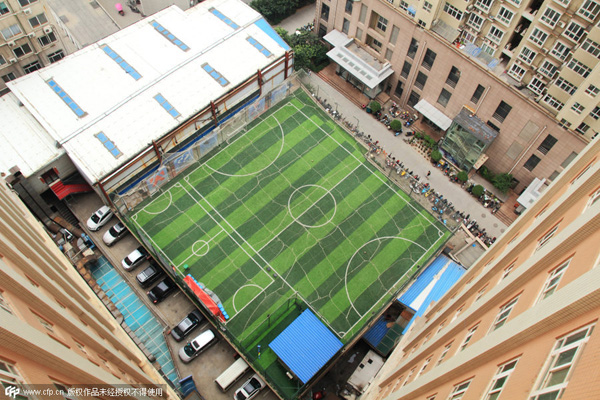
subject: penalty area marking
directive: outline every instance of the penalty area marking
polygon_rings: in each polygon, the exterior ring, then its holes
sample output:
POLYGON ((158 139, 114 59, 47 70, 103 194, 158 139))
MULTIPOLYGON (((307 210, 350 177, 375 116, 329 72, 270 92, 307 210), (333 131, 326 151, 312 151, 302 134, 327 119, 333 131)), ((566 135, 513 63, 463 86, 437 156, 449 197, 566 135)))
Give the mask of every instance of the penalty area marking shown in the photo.
POLYGON ((337 204, 336 200, 331 191, 327 189, 322 186, 313 184, 307 184, 299 187, 294 190, 288 199, 288 210, 290 215, 295 222, 302 226, 306 228, 318 228, 324 226, 332 221, 337 211, 337 204), (299 218, 307 212, 310 208, 316 204, 315 202, 297 217, 293 215, 291 208, 291 200, 295 193, 302 189, 308 187, 314 187, 323 189, 326 193, 317 200, 317 202, 324 198, 328 193, 333 200, 334 204, 334 209, 333 213, 329 219, 323 223, 319 225, 311 225, 305 224, 299 221, 299 218))
MULTIPOLYGON (((244 288, 249 287, 256 287, 260 289, 259 295, 264 289, 259 285, 255 284, 246 284, 237 289, 233 296, 232 301, 232 305, 237 315, 238 310, 235 304, 235 299, 239 291, 244 288)), ((251 303, 252 302, 248 302, 247 304, 251 303)))

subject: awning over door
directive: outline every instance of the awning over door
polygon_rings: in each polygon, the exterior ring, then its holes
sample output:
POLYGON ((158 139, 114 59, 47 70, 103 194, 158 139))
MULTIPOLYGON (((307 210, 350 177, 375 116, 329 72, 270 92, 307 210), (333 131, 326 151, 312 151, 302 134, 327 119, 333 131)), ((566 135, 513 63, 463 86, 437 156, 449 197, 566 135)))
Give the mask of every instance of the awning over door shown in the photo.
POLYGON ((443 113, 437 109, 431 104, 425 100, 420 100, 414 108, 420 113, 440 128, 445 131, 451 126, 452 120, 443 113))

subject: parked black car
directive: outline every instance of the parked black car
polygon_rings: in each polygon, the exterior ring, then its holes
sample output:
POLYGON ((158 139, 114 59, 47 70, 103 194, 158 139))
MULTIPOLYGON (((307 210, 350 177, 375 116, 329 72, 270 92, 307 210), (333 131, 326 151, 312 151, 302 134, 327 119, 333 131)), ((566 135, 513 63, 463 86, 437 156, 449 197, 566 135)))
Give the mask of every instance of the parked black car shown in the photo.
POLYGON ((165 299, 170 293, 174 292, 177 288, 176 284, 168 277, 166 277, 155 286, 151 290, 147 292, 147 294, 151 301, 155 304, 157 304, 165 299))
POLYGON ((178 342, 182 340, 190 333, 201 324, 204 319, 203 315, 198 310, 194 310, 190 313, 180 322, 171 330, 171 334, 174 339, 178 342))
POLYGON ((139 273, 136 277, 139 284, 143 287, 147 287, 158 280, 163 274, 162 270, 155 262, 151 262, 149 266, 139 273))

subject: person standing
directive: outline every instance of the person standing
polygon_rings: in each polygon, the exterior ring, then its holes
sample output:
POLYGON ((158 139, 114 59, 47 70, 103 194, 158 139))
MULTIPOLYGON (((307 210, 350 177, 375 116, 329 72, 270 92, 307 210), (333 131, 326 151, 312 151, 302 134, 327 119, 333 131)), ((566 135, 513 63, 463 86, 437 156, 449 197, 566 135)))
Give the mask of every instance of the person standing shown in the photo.
POLYGON ((428 179, 431 173, 431 171, 428 171, 427 173, 427 177, 428 179))

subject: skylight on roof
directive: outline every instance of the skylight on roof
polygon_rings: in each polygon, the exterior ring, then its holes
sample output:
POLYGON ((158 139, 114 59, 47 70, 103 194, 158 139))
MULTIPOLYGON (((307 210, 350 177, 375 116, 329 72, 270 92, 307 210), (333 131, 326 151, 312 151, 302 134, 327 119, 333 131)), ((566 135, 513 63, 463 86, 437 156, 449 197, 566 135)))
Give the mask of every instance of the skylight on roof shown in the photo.
POLYGON ((102 45, 102 48, 107 55, 112 59, 128 74, 132 76, 136 80, 140 80, 141 76, 132 66, 125 61, 113 50, 107 45, 102 45))
POLYGON ((238 29, 240 25, 238 25, 219 11, 216 9, 211 7, 209 10, 214 15, 228 25, 234 29, 238 29))
POLYGON ((268 50, 260 43, 255 39, 253 37, 249 36, 246 40, 252 45, 262 54, 267 57, 269 57, 273 54, 268 50))
POLYGON ((224 78, 221 74, 212 68, 208 63, 203 63, 202 68, 222 86, 226 86, 230 82, 228 80, 224 78))
POLYGON ((180 113, 160 94, 158 94, 154 96, 154 97, 157 102, 174 118, 180 117, 180 113))
POLYGON ((78 106, 56 82, 53 78, 46 81, 52 89, 69 107, 80 119, 88 114, 78 106))
POLYGON ((94 135, 105 147, 112 155, 116 158, 120 157, 122 154, 120 150, 116 147, 114 143, 110 140, 108 138, 103 132, 100 132, 94 135))
POLYGON ((160 34, 175 45, 181 49, 181 50, 186 51, 190 50, 190 48, 159 23, 154 20, 149 23, 160 33, 160 34))

